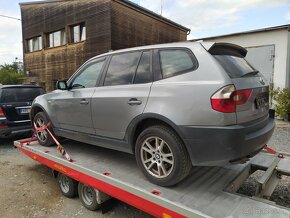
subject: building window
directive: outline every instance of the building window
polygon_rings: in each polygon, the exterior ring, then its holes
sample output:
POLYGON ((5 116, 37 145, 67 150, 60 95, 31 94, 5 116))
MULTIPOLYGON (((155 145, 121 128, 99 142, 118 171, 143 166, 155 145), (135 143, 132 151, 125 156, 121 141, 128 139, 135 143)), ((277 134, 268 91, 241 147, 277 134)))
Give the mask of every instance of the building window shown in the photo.
POLYGON ((80 25, 71 26, 71 42, 76 43, 81 41, 85 41, 86 39, 86 28, 84 24, 78 24, 80 25))
POLYGON ((66 44, 66 34, 65 29, 64 29, 54 32, 48 34, 48 46, 49 48, 64 45, 66 44))
POLYGON ((40 36, 32 38, 27 41, 28 52, 32 52, 42 50, 43 46, 42 45, 42 36, 40 36))

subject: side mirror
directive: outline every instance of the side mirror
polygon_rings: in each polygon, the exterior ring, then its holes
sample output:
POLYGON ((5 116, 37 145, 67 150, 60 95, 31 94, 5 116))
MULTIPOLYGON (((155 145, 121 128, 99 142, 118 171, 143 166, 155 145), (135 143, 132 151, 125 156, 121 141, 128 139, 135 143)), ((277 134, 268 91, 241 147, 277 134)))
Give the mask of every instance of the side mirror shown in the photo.
POLYGON ((68 89, 67 82, 64 80, 59 80, 61 81, 57 81, 56 84, 56 88, 62 90, 67 90, 68 89))

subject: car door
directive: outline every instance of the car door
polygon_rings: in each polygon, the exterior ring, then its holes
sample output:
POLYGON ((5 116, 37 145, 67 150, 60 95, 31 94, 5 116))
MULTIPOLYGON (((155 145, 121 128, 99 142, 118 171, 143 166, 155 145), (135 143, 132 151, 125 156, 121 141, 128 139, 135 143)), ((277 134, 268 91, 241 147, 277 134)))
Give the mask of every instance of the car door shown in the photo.
POLYGON ((149 94, 152 83, 151 55, 151 51, 133 51, 135 52, 120 53, 112 56, 104 79, 103 86, 97 87, 92 97, 92 117, 96 135, 118 139, 123 139, 127 128, 130 122, 137 116, 143 113, 149 94))
POLYGON ((53 105, 53 110, 55 111, 57 120, 59 124, 60 128, 68 130, 80 132, 90 134, 94 134, 94 130, 93 125, 91 114, 91 99, 93 94, 95 90, 96 85, 99 79, 103 68, 105 64, 106 58, 102 58, 91 61, 83 66, 70 80, 68 84, 69 89, 62 91, 51 100, 51 104, 53 105))

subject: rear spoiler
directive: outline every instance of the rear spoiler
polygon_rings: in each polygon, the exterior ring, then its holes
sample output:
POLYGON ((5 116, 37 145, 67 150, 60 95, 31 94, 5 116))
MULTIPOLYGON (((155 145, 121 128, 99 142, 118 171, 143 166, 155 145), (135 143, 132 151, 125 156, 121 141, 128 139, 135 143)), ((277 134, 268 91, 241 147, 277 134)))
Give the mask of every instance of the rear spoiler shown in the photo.
POLYGON ((208 44, 210 43, 205 43, 201 42, 201 43, 210 54, 215 55, 227 55, 234 56, 238 57, 243 58, 246 56, 247 52, 248 51, 244 48, 238 45, 229 43, 214 43, 208 44))

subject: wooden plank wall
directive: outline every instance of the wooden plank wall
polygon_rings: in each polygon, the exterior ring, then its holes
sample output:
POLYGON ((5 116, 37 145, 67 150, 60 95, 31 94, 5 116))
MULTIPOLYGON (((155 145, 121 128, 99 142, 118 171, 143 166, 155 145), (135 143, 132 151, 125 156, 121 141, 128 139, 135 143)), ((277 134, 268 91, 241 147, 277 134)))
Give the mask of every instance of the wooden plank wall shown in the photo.
POLYGON ((80 65, 90 58, 99 54, 109 51, 111 48, 110 30, 111 31, 110 22, 110 0, 72 0, 70 1, 56 2, 28 5, 21 5, 22 23, 23 29, 24 55, 24 63, 25 71, 30 71, 31 75, 36 75, 37 83, 45 84, 46 91, 54 90, 55 81, 61 79, 68 79, 80 65), (27 53, 27 39, 41 35, 43 36, 43 43, 45 46, 47 33, 53 32, 65 28, 67 29, 67 41, 69 42, 69 26, 85 22, 86 30, 86 41, 77 43, 71 43, 61 46, 53 48, 46 48, 41 51, 27 53))
POLYGON ((24 54, 24 65, 25 71, 29 71, 30 75, 25 82, 35 82, 44 86, 47 92, 53 90, 55 85, 55 81, 61 79, 68 79, 80 65, 90 58, 113 49, 113 50, 143 45, 181 41, 186 41, 186 31, 182 30, 177 27, 161 21, 153 17, 140 12, 124 3, 112 0, 66 0, 58 2, 46 2, 39 4, 21 4, 22 23, 24 54), (86 41, 77 43, 69 43, 65 45, 53 48, 44 48, 43 50, 34 52, 27 52, 27 40, 37 36, 42 35, 43 39, 43 45, 46 45, 48 33, 60 30, 66 28, 68 43, 70 38, 69 33, 69 26, 85 22, 86 30, 86 41))
POLYGON ((187 37, 187 34, 185 30, 182 30, 177 27, 164 22, 145 13, 142 13, 117 1, 112 0, 112 26, 111 24, 112 31, 112 50, 137 46, 156 44, 174 42, 182 41, 186 41, 187 37))

